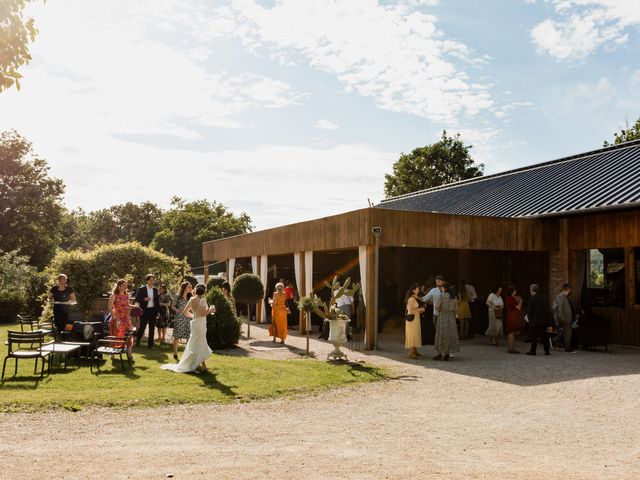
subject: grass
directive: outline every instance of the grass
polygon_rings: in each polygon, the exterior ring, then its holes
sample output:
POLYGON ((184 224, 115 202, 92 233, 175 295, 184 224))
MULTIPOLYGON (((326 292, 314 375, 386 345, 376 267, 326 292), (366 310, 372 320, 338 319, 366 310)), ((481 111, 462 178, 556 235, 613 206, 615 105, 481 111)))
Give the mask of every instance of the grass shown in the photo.
MULTIPOLYGON (((33 374, 34 360, 20 360, 18 374, 14 377, 14 359, 8 359, 5 381, 0 384, 0 412, 31 412, 57 408, 75 412, 87 406, 128 407, 196 403, 225 403, 282 397, 316 392, 349 384, 372 382, 384 378, 384 371, 376 367, 353 365, 337 365, 311 359, 281 360, 264 360, 243 356, 214 354, 207 362, 210 371, 203 374, 180 374, 159 369, 161 365, 171 361, 171 346, 163 345, 152 350, 142 347, 137 349, 135 369, 122 371, 119 364, 108 359, 100 367, 100 372, 91 373, 87 361, 81 361, 79 368, 71 358, 67 371, 54 365, 50 375, 41 379, 33 374)), ((6 331, 20 329, 12 325, 0 325, 0 337, 3 361, 6 354, 6 331)))

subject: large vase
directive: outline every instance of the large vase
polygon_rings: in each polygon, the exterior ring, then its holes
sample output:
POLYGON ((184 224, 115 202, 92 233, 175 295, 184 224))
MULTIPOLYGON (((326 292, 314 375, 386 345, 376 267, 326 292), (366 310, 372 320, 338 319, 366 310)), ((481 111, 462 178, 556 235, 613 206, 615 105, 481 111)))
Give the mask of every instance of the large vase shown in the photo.
POLYGON ((334 345, 334 350, 328 354, 327 359, 331 358, 335 360, 342 359, 347 360, 346 354, 339 349, 341 347, 347 344, 347 326, 350 321, 348 318, 341 318, 333 320, 324 320, 329 322, 330 326, 328 342, 334 345))

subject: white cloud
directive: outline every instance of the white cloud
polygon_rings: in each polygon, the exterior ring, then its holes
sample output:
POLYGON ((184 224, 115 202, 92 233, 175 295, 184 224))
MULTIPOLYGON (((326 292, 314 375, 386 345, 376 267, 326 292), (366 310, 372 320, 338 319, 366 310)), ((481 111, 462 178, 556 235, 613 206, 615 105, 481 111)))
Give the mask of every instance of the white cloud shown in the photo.
POLYGON ((318 129, 329 130, 334 130, 340 128, 336 124, 328 120, 324 119, 319 119, 314 126, 314 128, 318 129))
POLYGON ((436 26, 437 20, 434 16, 424 13, 419 4, 433 4, 434 2, 405 1, 392 4, 382 4, 375 0, 353 0, 328 4, 325 0, 280 0, 270 7, 266 7, 252 0, 232 0, 232 8, 236 15, 236 34, 241 38, 246 48, 257 54, 264 53, 286 65, 302 61, 314 68, 335 75, 348 92, 353 91, 363 96, 372 98, 378 107, 388 110, 420 116, 441 122, 451 122, 460 117, 472 117, 491 107, 493 102, 487 85, 473 82, 465 71, 457 67, 456 63, 472 64, 486 62, 486 57, 476 57, 471 49, 463 43, 448 39, 436 26))
MULTIPOLYGON (((64 113, 65 127, 59 122, 52 127, 80 128, 105 134, 150 135, 170 135, 186 139, 199 138, 198 127, 218 127, 235 128, 240 126, 235 116, 250 109, 261 108, 283 108, 299 104, 305 95, 295 92, 287 83, 248 72, 233 75, 223 70, 212 71, 202 62, 208 55, 206 48, 200 45, 188 46, 155 39, 154 29, 167 31, 179 27, 190 18, 195 21, 199 18, 197 9, 187 18, 179 15, 180 5, 177 1, 154 2, 103 1, 81 2, 60 0, 53 3, 34 3, 31 12, 37 20, 40 33, 32 48, 33 62, 25 71, 24 87, 20 95, 2 96, 6 106, 2 112, 36 110, 39 105, 64 113)), ((15 119, 14 113, 5 118, 10 124, 15 119)), ((4 122, 5 116, 0 112, 0 127, 4 122)))
POLYGON ((540 52, 546 53, 558 60, 577 59, 585 58, 599 48, 613 49, 628 42, 630 29, 640 27, 640 0, 545 0, 553 5, 557 16, 557 19, 547 19, 539 23, 532 29, 531 36, 534 43, 540 52))

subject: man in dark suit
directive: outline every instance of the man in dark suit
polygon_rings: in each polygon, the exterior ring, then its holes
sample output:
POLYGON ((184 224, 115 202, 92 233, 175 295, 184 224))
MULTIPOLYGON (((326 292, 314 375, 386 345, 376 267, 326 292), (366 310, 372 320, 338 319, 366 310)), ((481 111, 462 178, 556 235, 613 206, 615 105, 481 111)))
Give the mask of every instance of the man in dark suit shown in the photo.
POLYGON ((154 343, 156 318, 159 310, 159 299, 158 290, 154 286, 155 276, 149 273, 145 278, 146 284, 142 286, 137 290, 135 302, 138 306, 142 308, 143 313, 140 319, 140 324, 137 331, 137 346, 139 346, 148 323, 149 328, 148 339, 148 347, 153 348, 154 343))
POLYGON ((531 346, 526 355, 536 355, 537 343, 541 343, 544 349, 545 355, 550 355, 550 351, 549 336, 546 329, 551 326, 551 320, 550 309, 546 297, 541 293, 539 285, 533 283, 530 287, 531 296, 528 301, 526 314, 531 330, 531 346))

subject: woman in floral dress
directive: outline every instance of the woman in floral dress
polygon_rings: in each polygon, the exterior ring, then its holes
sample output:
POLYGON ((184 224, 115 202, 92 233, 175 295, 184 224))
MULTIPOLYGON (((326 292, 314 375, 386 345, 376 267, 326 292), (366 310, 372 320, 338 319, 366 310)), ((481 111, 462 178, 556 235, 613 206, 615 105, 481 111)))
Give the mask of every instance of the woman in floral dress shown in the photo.
POLYGON ((175 312, 173 335, 173 356, 174 360, 178 361, 178 346, 180 339, 188 339, 190 335, 190 326, 191 318, 184 315, 184 309, 192 295, 192 285, 187 280, 181 284, 176 300, 171 308, 175 312))
POLYGON ((451 287, 449 283, 443 284, 443 292, 440 301, 436 327, 436 331, 434 344, 437 354, 433 360, 449 360, 450 354, 459 352, 459 339, 457 330, 456 319, 458 312, 458 297, 455 287, 451 287))
MULTIPOLYGON (((127 292, 128 282, 124 279, 119 279, 115 288, 109 299, 109 310, 112 316, 110 323, 110 335, 115 337, 124 338, 129 331, 132 330, 132 325, 130 315, 131 306, 129 302, 129 297, 127 292)), ((130 360, 134 360, 132 352, 133 346, 133 336, 130 336, 127 343, 127 354, 130 360)))

